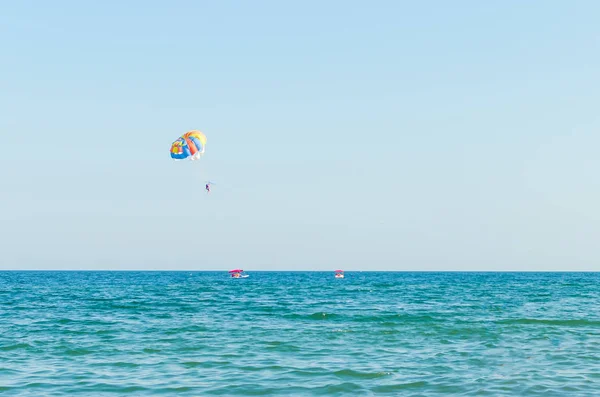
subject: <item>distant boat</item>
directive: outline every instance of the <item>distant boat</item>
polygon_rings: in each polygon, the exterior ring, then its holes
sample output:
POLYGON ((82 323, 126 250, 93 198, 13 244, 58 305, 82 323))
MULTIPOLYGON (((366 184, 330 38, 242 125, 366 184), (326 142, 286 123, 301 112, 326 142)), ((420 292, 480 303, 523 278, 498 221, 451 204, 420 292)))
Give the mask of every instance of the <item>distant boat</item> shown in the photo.
POLYGON ((344 271, 342 270, 335 270, 335 278, 344 278, 344 271))
POLYGON ((246 278, 250 276, 246 274, 245 274, 243 269, 232 269, 234 270, 230 270, 229 272, 232 278, 246 278))

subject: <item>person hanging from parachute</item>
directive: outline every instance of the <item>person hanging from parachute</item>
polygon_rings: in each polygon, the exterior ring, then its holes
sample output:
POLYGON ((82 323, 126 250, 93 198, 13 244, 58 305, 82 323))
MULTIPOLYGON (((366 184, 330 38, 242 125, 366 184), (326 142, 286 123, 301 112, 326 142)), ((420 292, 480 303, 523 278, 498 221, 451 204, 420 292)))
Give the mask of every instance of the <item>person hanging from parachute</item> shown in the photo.
POLYGON ((210 193, 210 189, 213 184, 214 186, 214 183, 210 181, 207 181, 205 185, 205 190, 206 188, 207 193, 210 193))

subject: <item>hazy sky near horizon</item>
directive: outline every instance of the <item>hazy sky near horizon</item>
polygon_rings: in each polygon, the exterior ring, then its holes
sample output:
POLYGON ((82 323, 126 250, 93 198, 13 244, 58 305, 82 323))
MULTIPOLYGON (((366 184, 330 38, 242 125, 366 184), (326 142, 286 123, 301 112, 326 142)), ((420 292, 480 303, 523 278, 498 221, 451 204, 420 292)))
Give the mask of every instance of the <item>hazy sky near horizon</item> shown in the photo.
POLYGON ((331 270, 337 268, 371 270, 600 270, 600 110, 600 1, 301 1, 110 1, 90 2, 56 0, 6 2, 0 14, 0 168, 0 269, 223 269, 240 266, 249 270, 331 270), (169 155, 169 146, 179 135, 190 129, 201 129, 208 137, 206 155, 198 162, 174 162, 169 155), (211 193, 205 195, 204 180, 216 182, 211 193))

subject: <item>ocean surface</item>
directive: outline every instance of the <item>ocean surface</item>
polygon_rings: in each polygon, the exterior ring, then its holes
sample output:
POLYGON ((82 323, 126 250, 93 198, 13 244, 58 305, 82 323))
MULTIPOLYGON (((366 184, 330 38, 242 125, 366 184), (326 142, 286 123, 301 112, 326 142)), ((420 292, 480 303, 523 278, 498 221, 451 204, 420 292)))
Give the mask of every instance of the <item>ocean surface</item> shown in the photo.
POLYGON ((0 272, 0 396, 200 396, 209 395, 354 396, 387 395, 416 396, 456 395, 461 396, 577 396, 600 395, 600 273, 460 273, 346 272, 346 279, 334 279, 332 272, 250 272, 248 279, 231 279, 225 272, 0 272))

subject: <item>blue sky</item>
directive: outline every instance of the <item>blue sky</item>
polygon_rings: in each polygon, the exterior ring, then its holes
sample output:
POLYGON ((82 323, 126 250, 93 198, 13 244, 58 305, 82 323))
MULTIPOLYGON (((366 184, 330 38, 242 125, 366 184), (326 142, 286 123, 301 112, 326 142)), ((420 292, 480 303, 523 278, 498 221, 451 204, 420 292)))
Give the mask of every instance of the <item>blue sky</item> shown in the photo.
POLYGON ((290 2, 197 1, 11 2, 0 12, 0 149, 0 207, 1 269, 226 269, 239 266, 249 270, 504 270, 599 270, 600 257, 600 166, 600 51, 599 3, 595 1, 422 1, 316 1, 290 2), (203 130, 208 138, 206 154, 199 162, 173 162, 168 155, 171 142, 190 128, 203 130), (204 180, 216 182, 210 195, 204 194, 204 180))

